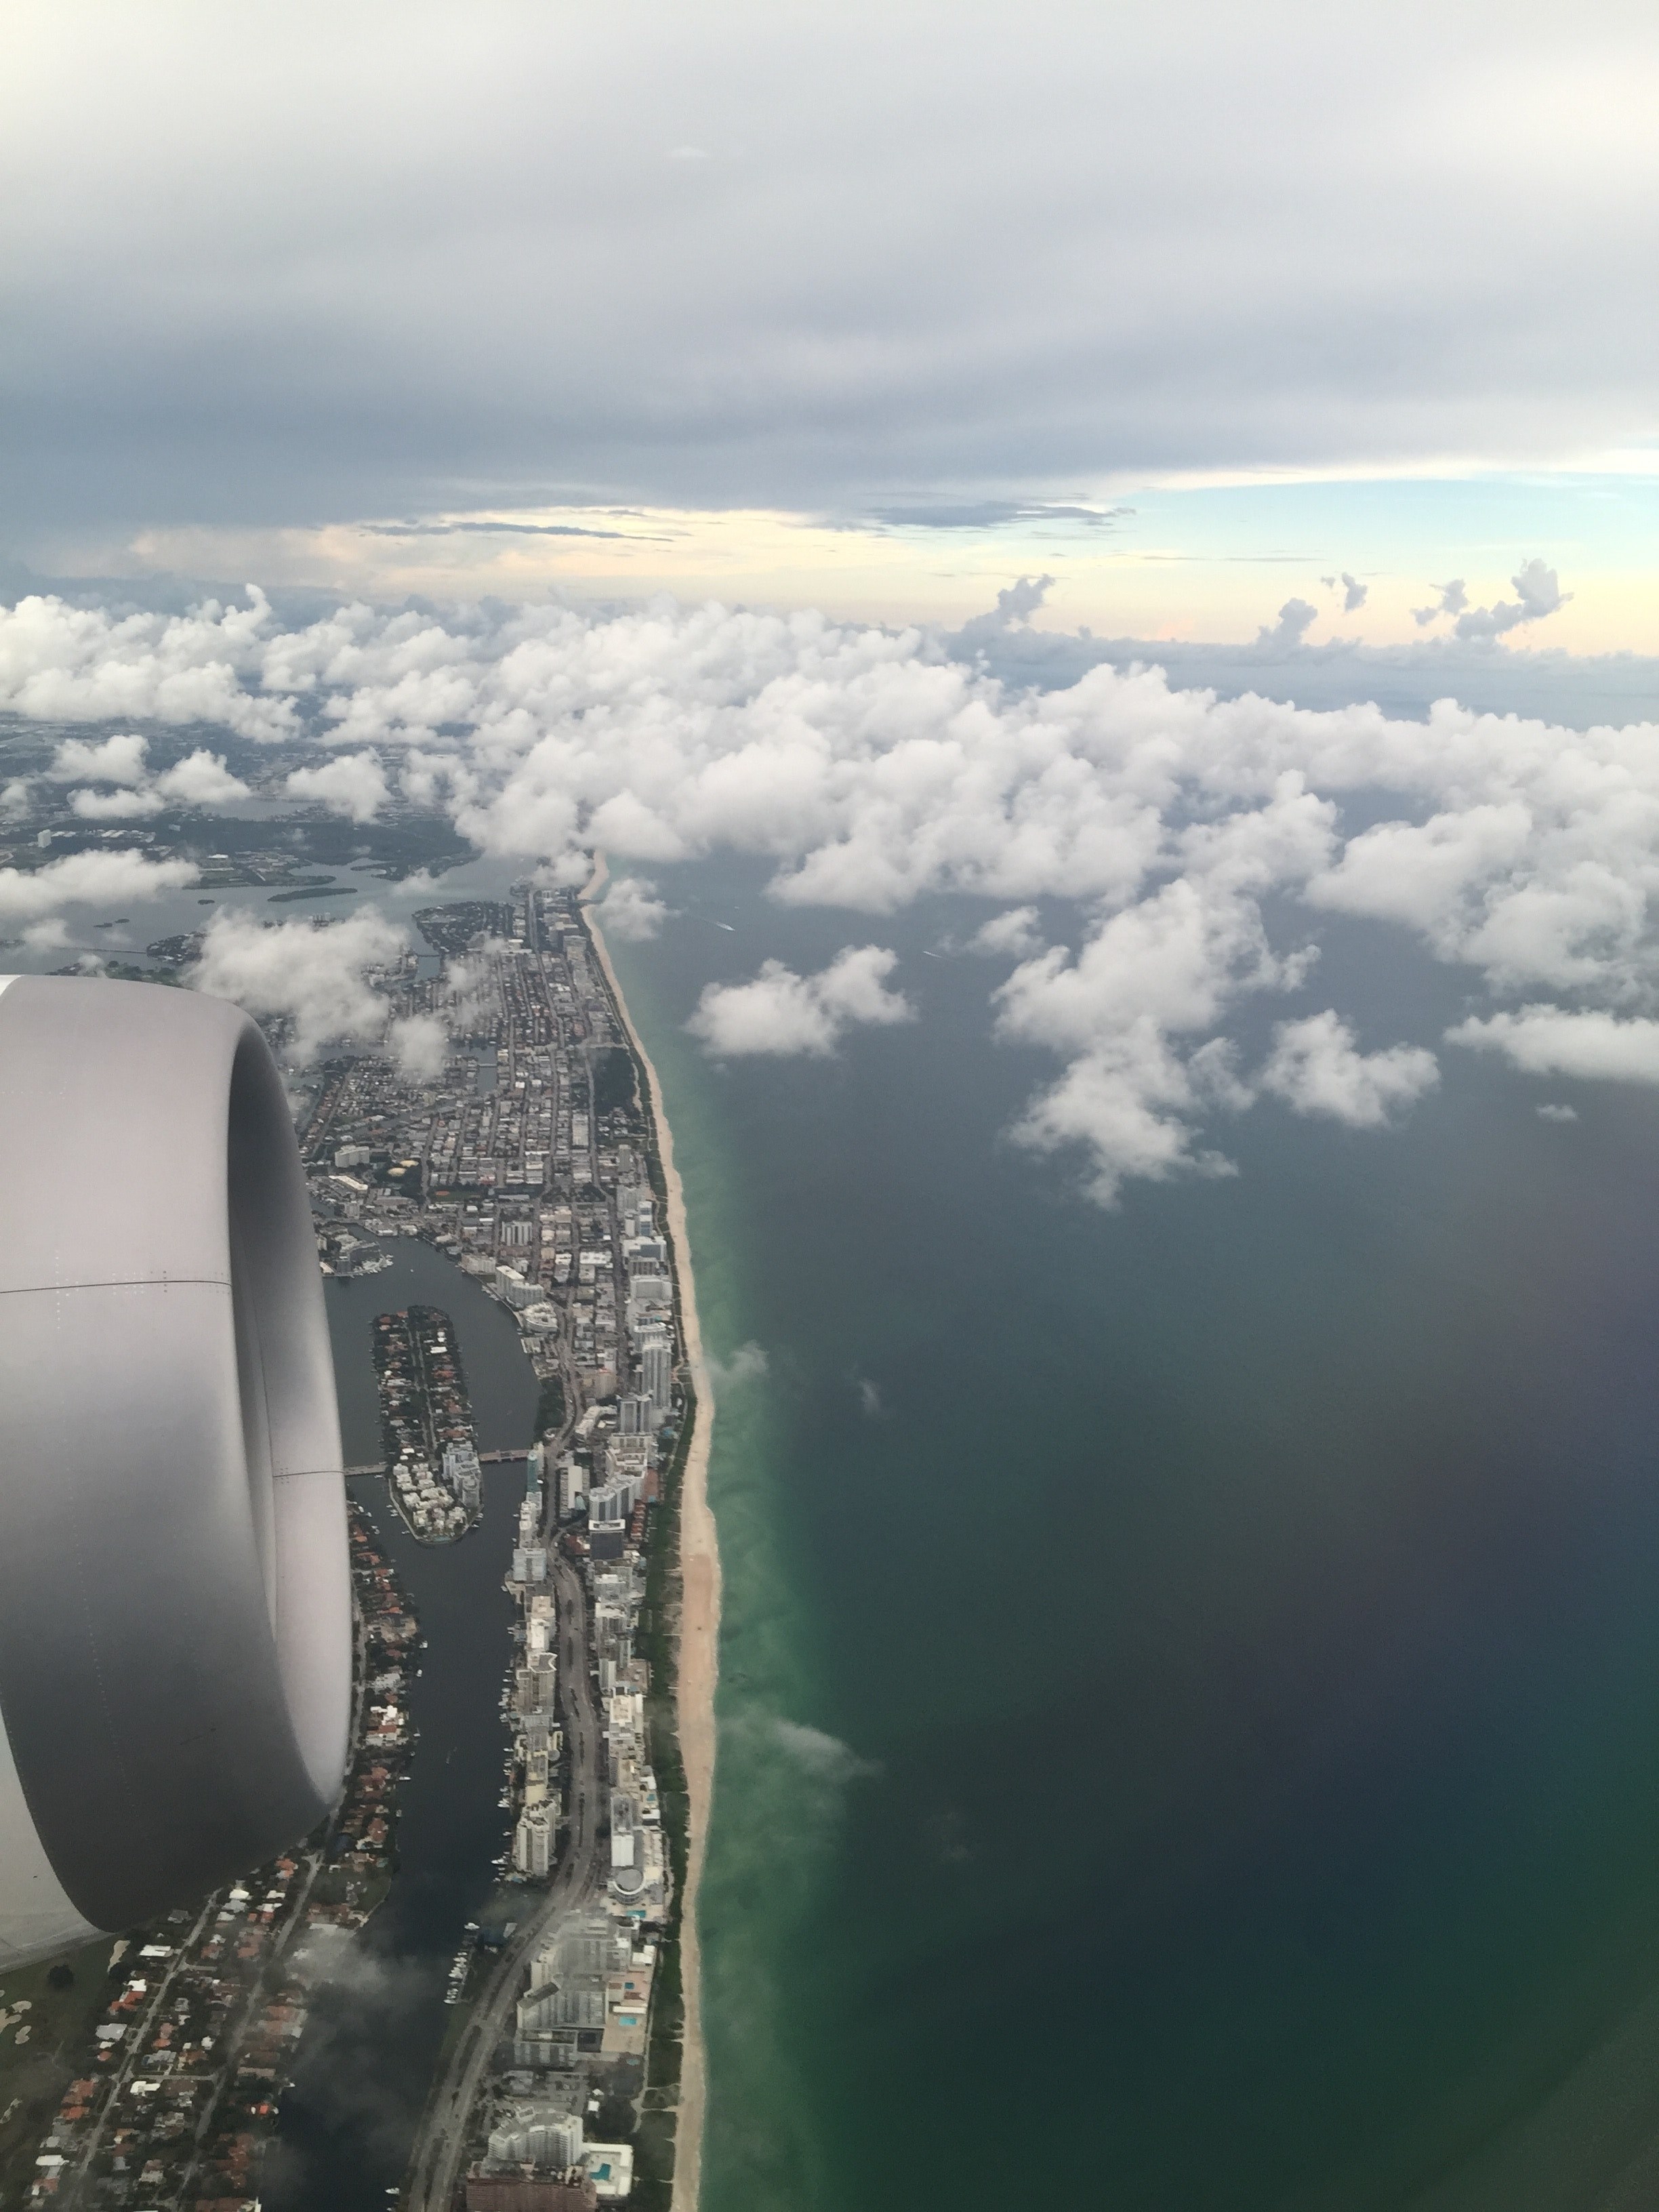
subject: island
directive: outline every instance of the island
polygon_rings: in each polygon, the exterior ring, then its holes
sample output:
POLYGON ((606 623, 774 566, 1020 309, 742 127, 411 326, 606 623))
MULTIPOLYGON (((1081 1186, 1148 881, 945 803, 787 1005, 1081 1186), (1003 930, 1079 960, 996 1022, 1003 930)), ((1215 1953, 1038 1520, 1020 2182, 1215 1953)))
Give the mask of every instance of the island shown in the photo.
POLYGON ((457 1334, 450 1316, 440 1309, 416 1304, 406 1310, 379 1316, 374 1322, 374 1355, 380 1406, 382 1446, 392 1498, 413 1535, 424 1543, 454 1541, 477 1526, 483 1512, 482 1475, 457 1334))

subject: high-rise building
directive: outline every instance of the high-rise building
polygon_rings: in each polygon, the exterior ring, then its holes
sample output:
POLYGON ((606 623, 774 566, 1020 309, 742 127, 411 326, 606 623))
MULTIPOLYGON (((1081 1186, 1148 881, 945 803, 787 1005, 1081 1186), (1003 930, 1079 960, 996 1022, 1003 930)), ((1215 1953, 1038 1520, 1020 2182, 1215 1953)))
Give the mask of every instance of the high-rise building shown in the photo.
POLYGON ((586 1497, 588 1480, 587 1470, 572 1455, 568 1455, 560 1464, 558 1480, 558 1509, 562 1518, 568 1518, 579 1510, 586 1497))
POLYGON ((476 1510, 481 1500, 481 1470, 476 1450, 469 1444, 446 1446, 442 1463, 443 1480, 453 1496, 470 1510, 476 1510))
POLYGON ((638 1348, 638 1392, 652 1401, 656 1412, 656 1425, 666 1414, 672 1403, 673 1366, 672 1343, 667 1330, 660 1328, 641 1333, 638 1348))
POLYGON ((517 1824, 514 1836, 514 1856, 516 1869, 533 1877, 547 1875, 551 1860, 552 1831, 549 1815, 540 1809, 526 1813, 517 1824))
POLYGON ((623 1436, 648 1435, 656 1425, 654 1418, 654 1401, 647 1393, 636 1393, 623 1397, 618 1405, 618 1432, 623 1436))

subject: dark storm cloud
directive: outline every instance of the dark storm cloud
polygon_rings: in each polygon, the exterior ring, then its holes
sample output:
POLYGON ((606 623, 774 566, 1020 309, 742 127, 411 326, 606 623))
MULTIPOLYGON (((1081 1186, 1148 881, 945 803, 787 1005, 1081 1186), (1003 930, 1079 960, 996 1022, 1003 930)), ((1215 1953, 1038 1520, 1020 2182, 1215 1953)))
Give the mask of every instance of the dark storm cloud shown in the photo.
POLYGON ((1389 9, 1049 7, 1011 29, 1006 10, 968 7, 461 9, 416 0, 240 11, 186 0, 162 10, 18 2, 0 103, 7 330, 3 493, 23 550, 53 525, 286 524, 515 506, 528 484, 605 501, 897 515, 921 527, 985 527, 1052 489, 1152 471, 1383 462, 1461 453, 1547 458, 1635 435, 1650 421, 1655 293, 1629 278, 1659 246, 1651 113, 1658 30, 1650 11, 1511 7, 1500 41, 1479 14, 1408 4, 1389 9))

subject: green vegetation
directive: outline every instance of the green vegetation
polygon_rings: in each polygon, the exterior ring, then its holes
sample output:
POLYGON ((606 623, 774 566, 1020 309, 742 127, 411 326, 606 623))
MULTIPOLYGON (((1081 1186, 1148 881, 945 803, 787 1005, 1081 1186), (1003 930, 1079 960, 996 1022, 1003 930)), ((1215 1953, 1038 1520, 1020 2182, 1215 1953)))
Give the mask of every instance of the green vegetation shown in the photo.
POLYGON ((627 2098, 608 2094, 601 2100, 599 2110, 586 2130, 597 2141, 607 2142, 632 2142, 635 2134, 638 2124, 633 2104, 627 2098))
POLYGON ((566 1420, 567 1407, 562 1381, 556 1374, 542 1379, 535 1420, 535 1434, 538 1439, 557 1435, 562 1428, 566 1420))
POLYGON ((592 1075, 592 1104, 594 1113, 600 1117, 619 1109, 632 1115, 637 1111, 638 1090, 633 1054, 625 1046, 608 1046, 594 1054, 592 1075))

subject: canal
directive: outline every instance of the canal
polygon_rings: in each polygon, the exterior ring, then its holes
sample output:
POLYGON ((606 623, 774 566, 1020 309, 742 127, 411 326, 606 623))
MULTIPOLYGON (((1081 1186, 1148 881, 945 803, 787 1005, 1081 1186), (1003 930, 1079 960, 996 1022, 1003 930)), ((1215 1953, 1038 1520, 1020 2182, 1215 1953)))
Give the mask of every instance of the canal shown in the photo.
MULTIPOLYGON (((426 1647, 410 1704, 418 1743, 398 1802, 398 1871, 386 1899, 365 1930, 337 1947, 337 1966, 317 1990, 260 2191, 268 2212, 361 2212, 380 2206, 401 2179, 450 2013, 442 2003, 448 1967, 468 1920, 478 1918, 495 1884, 492 1860, 504 1847, 507 1817, 498 1806, 507 1736, 497 1704, 509 1653, 513 1607, 501 1584, 509 1560, 524 1470, 514 1465, 485 1468, 483 1525, 454 1547, 423 1547, 410 1539, 379 1478, 354 1481, 353 1495, 370 1516, 417 1613, 426 1647)), ((450 1261, 408 1238, 390 1246, 393 1267, 373 1277, 326 1285, 346 1462, 362 1464, 380 1455, 371 1328, 375 1315, 422 1302, 447 1310, 455 1324, 481 1449, 523 1448, 532 1435, 538 1387, 509 1316, 450 1261)))

